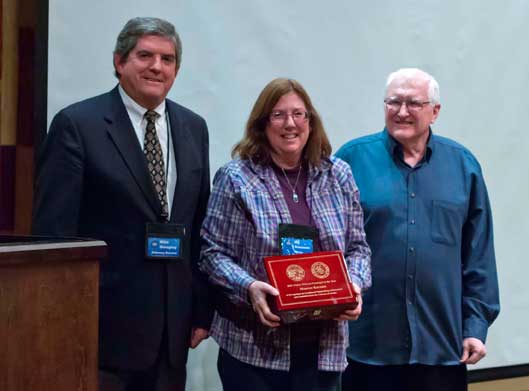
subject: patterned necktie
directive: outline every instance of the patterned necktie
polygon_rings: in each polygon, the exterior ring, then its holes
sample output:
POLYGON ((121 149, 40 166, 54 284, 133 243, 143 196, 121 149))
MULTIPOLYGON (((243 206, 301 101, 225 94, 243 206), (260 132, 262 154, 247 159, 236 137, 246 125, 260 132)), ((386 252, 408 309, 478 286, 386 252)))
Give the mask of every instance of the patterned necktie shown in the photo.
POLYGON ((147 162, 148 169, 151 175, 152 181, 162 206, 162 213, 166 216, 168 216, 166 189, 166 180, 163 156, 163 154, 159 140, 156 133, 155 122, 160 115, 154 111, 150 110, 145 113, 144 116, 147 122, 144 141, 144 152, 147 162))

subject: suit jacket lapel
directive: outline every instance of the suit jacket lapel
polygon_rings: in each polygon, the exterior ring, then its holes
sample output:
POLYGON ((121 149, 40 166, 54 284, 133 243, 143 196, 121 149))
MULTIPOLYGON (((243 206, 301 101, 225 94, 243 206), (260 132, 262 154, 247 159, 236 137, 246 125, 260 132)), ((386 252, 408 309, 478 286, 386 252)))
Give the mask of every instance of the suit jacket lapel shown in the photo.
POLYGON ((198 154, 195 150, 195 146, 189 133, 190 131, 183 116, 178 113, 178 108, 173 101, 166 100, 166 108, 168 111, 171 130, 171 134, 177 171, 177 180, 174 193, 173 200, 171 207, 171 220, 177 219, 179 210, 178 205, 180 199, 188 194, 189 189, 185 189, 185 176, 190 175, 190 171, 200 166, 200 162, 196 161, 198 154))
POLYGON ((110 137, 113 141, 139 187, 148 202, 155 212, 159 215, 161 211, 161 205, 157 196, 148 170, 143 151, 140 145, 125 107, 119 94, 117 86, 110 93, 111 103, 105 119, 108 124, 107 131, 110 137))

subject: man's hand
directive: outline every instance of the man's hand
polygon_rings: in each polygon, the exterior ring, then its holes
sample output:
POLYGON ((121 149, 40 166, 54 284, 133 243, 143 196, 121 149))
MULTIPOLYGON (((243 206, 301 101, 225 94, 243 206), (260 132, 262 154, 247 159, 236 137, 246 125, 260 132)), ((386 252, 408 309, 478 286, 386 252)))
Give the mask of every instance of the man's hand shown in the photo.
POLYGON ((359 317, 362 311, 362 302, 361 291, 359 287, 355 284, 353 282, 353 289, 355 293, 357 298, 358 304, 354 309, 346 310, 339 315, 338 317, 334 318, 334 320, 357 320, 359 317))
POLYGON ((280 326, 280 317, 271 312, 266 299, 266 295, 278 296, 279 292, 272 286, 267 283, 260 281, 253 281, 248 288, 248 295, 254 311, 257 313, 262 323, 267 326, 274 328, 280 326))
POLYGON ((193 349, 197 347, 201 342, 203 340, 208 338, 209 334, 208 330, 201 328, 192 328, 190 342, 189 346, 193 349))
POLYGON ((475 364, 483 358, 486 354, 486 348, 482 341, 476 338, 470 337, 463 340, 463 352, 461 357, 460 362, 466 364, 475 364))

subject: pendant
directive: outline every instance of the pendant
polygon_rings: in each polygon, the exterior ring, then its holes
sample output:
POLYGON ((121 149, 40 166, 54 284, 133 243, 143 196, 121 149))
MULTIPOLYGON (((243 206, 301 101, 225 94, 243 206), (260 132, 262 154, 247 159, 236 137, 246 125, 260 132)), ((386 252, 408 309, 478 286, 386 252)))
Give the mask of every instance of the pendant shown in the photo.
POLYGON ((296 192, 293 192, 292 194, 292 198, 294 203, 298 203, 299 202, 299 198, 296 192))

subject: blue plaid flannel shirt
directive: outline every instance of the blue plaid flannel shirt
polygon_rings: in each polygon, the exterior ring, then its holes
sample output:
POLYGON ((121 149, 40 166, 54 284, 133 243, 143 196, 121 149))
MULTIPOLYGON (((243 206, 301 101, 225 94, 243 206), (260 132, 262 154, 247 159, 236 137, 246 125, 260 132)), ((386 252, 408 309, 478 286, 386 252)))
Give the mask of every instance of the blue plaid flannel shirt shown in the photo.
MULTIPOLYGON (((235 159, 219 169, 215 176, 207 213, 200 233, 203 239, 200 268, 219 289, 228 304, 215 312, 210 334, 223 349, 240 361, 259 367, 277 370, 290 370, 290 334, 288 324, 272 329, 261 324, 248 299, 248 287, 255 280, 268 281, 263 260, 265 256, 278 255, 278 224, 293 222, 278 181, 271 166, 254 164, 251 160, 235 159)), ((333 157, 323 160, 319 166, 310 166, 307 184, 307 201, 320 236, 321 250, 340 250, 344 252, 351 280, 364 290, 371 286, 370 250, 366 242, 363 226, 363 214, 359 199, 359 193, 349 166, 341 160, 333 157)), ((320 340, 318 363, 319 371, 343 371, 346 366, 346 350, 348 343, 347 321, 325 321, 320 340)))

